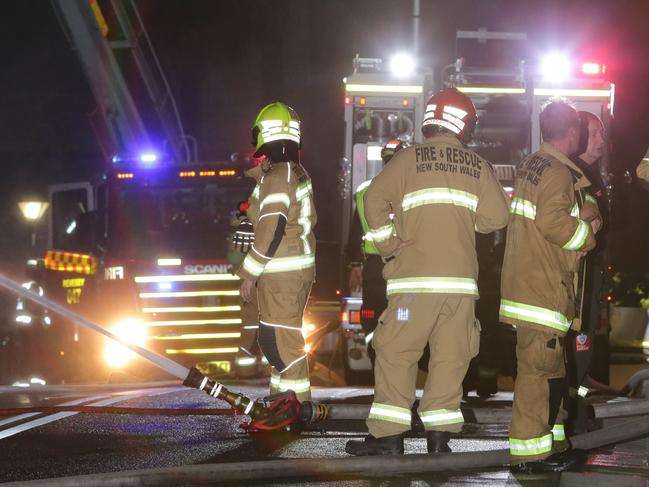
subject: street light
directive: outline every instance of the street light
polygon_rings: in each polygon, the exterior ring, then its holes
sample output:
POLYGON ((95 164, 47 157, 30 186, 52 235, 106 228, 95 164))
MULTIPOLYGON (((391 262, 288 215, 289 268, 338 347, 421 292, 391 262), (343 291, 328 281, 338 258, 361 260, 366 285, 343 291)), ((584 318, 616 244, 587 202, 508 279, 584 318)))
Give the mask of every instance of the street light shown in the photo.
POLYGON ((31 247, 34 248, 36 244, 36 225, 43 215, 49 206, 48 202, 34 200, 32 201, 22 201, 17 204, 24 218, 31 225, 31 247))

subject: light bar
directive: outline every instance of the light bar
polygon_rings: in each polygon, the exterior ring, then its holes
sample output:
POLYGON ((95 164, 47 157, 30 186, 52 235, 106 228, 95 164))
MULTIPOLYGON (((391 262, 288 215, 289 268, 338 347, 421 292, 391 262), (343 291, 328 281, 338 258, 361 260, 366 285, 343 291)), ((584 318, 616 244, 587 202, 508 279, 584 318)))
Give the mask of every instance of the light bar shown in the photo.
POLYGON ((217 306, 195 307, 165 307, 143 308, 141 312, 148 313, 166 313, 189 312, 217 312, 236 311, 240 311, 240 306, 217 306))
POLYGON ((385 93, 423 93, 423 87, 419 85, 381 85, 359 84, 346 84, 346 92, 362 92, 385 93))
POLYGON ((210 171, 201 171, 199 172, 199 176, 203 177, 214 176, 216 175, 216 171, 212 170, 208 170, 210 171))
POLYGON ((216 296, 237 296, 240 294, 238 290, 227 290, 223 291, 197 291, 175 292, 156 292, 140 293, 139 297, 143 299, 159 298, 182 297, 193 297, 216 296))
POLYGON ((192 349, 166 349, 165 353, 170 355, 179 354, 219 354, 234 353, 238 352, 238 347, 225 347, 223 348, 214 348, 192 349))
POLYGON ((462 87, 456 87, 460 92, 468 94, 525 94, 526 90, 523 88, 499 87, 470 87, 464 86, 462 87))
POLYGON ((603 72, 605 71, 605 66, 600 66, 600 64, 599 63, 589 62, 584 62, 582 65, 582 73, 585 74, 592 75, 596 75, 600 74, 600 71, 603 72))
POLYGON ((136 283, 150 283, 173 282, 211 281, 236 281, 240 280, 239 276, 228 274, 191 274, 189 275, 177 275, 155 276, 137 276, 134 278, 136 283))
POLYGON ((119 179, 133 179, 134 177, 134 173, 117 173, 116 177, 119 179))
POLYGON ((179 172, 179 174, 180 177, 194 177, 196 176, 196 172, 194 171, 183 171, 179 172))
POLYGON ((233 332, 231 333, 208 333, 186 334, 174 336, 166 336, 152 337, 148 340, 182 340, 205 339, 211 339, 236 338, 240 338, 241 333, 237 332, 233 332))
POLYGON ((145 163, 156 162, 158 158, 157 154, 153 153, 142 153, 139 158, 140 162, 141 162, 145 163))
POLYGON ((182 264, 182 260, 178 258, 159 258, 157 261, 157 265, 160 266, 178 266, 182 264))
POLYGON ((177 320, 159 321, 143 322, 144 326, 149 327, 181 326, 198 326, 216 324, 241 324, 242 320, 239 318, 235 318, 231 319, 222 319, 200 320, 177 320))
POLYGON ((610 90, 581 89, 541 88, 536 88, 534 91, 534 96, 554 96, 598 98, 609 98, 611 94, 610 90))
POLYGON ((218 174, 220 175, 218 176, 234 176, 236 175, 236 171, 234 170, 220 170, 218 174))

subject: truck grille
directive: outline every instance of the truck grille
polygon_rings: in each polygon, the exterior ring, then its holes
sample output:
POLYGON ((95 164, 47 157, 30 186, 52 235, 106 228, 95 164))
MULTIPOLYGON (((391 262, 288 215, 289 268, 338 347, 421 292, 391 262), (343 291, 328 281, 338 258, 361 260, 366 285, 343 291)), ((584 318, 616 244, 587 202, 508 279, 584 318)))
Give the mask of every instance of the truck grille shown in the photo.
POLYGON ((169 355, 173 355, 175 360, 189 366, 198 364, 204 369, 230 371, 232 361, 238 350, 242 322, 240 312, 239 289, 239 277, 229 274, 194 274, 190 275, 164 275, 138 276, 134 278, 138 291, 140 310, 144 317, 144 323, 148 330, 148 342, 150 347, 158 352, 169 355))

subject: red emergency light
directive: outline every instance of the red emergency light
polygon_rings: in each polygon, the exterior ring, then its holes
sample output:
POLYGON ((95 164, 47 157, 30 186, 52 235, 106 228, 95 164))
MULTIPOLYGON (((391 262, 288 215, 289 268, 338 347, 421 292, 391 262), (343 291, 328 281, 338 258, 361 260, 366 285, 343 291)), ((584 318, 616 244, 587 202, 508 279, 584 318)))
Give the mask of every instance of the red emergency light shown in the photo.
POLYGON ((362 308, 361 311, 361 318, 372 319, 376 318, 375 317, 375 311, 374 309, 362 308))
POLYGON ((345 96, 344 100, 344 104, 347 105, 351 105, 353 101, 353 97, 349 96, 345 96))
POLYGON ((583 62, 582 65, 582 73, 588 75, 595 75, 604 74, 606 71, 606 66, 598 63, 592 62, 583 62))

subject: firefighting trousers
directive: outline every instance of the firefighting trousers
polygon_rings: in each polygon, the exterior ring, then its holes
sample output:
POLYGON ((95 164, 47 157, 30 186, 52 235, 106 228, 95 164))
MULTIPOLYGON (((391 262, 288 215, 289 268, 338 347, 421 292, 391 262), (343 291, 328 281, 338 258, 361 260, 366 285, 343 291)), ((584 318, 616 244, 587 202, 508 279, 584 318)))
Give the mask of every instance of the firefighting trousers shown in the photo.
POLYGON ((430 345, 429 371, 418 410, 419 416, 427 430, 460 432, 464 420, 460 407, 462 395, 462 382, 471 359, 479 352, 480 326, 474 315, 474 297, 461 297, 436 294, 395 294, 388 297, 388 307, 381 317, 373 339, 376 352, 375 375, 375 396, 367 421, 369 432, 376 437, 395 435, 409 430, 411 426, 411 408, 415 400, 417 365, 426 345, 430 345))
POLYGON ((543 460, 553 453, 565 450, 568 445, 563 424, 566 415, 562 405, 566 392, 564 345, 564 339, 549 331, 540 331, 527 327, 518 326, 517 331, 517 344, 516 348, 518 368, 514 392, 512 423, 510 431, 510 460, 512 464, 531 461, 543 460))
POLYGON ((272 367, 270 389, 271 393, 293 390, 300 401, 308 400, 311 396, 307 354, 305 350, 305 343, 302 333, 302 322, 303 314, 312 284, 310 281, 294 280, 278 280, 262 276, 258 281, 257 290, 260 316, 259 339, 259 344, 265 356, 272 367))

